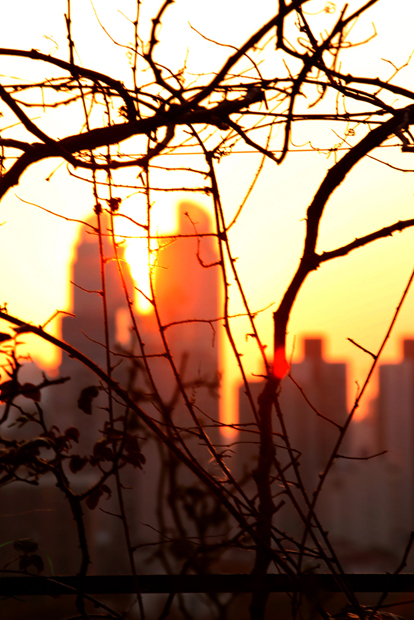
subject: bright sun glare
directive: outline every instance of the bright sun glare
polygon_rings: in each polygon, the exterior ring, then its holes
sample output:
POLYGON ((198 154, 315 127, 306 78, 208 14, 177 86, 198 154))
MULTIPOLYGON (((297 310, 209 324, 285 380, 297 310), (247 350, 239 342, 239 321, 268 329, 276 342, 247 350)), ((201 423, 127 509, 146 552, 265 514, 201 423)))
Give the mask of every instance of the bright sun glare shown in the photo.
POLYGON ((150 261, 153 262, 155 253, 155 247, 149 260, 147 242, 145 239, 137 239, 129 242, 125 254, 125 258, 129 265, 135 284, 137 291, 135 298, 135 304, 139 313, 144 314, 148 314, 151 310, 152 306, 150 301, 151 297, 150 280, 150 261))
POLYGON ((142 237, 140 238, 134 237, 136 234, 136 227, 129 229, 128 220, 124 221, 122 230, 125 234, 129 234, 129 238, 126 243, 125 258, 130 268, 131 274, 135 284, 136 289, 135 302, 135 306, 139 314, 149 314, 152 308, 151 299, 150 273, 152 272, 157 259, 157 251, 159 247, 158 235, 171 235, 177 232, 176 209, 175 204, 159 198, 153 205, 151 209, 151 232, 152 238, 150 244, 150 257, 148 253, 148 240, 142 237), (124 230, 125 225, 128 228, 124 230))

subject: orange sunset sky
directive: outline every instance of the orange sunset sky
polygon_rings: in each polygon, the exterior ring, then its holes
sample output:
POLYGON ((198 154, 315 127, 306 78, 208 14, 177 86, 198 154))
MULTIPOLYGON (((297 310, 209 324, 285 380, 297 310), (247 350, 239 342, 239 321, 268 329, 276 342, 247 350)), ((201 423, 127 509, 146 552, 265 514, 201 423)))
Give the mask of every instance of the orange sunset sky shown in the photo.
MULTIPOLYGON (((70 218, 83 220, 91 215, 94 202, 90 186, 70 177, 64 164, 46 181, 60 161, 48 160, 31 167, 0 203, 0 304, 7 303, 10 314, 41 325, 58 309, 70 311, 69 269, 80 225, 62 220, 22 201, 33 203, 70 218)), ((413 230, 409 230, 359 250, 349 256, 324 264, 307 279, 296 303, 289 328, 288 350, 298 362, 302 355, 300 343, 302 335, 325 335, 327 339, 326 356, 331 360, 349 362, 350 396, 362 382, 372 360, 347 341, 348 336, 375 353, 379 347, 413 266, 413 230)), ((315 128, 300 122, 293 131, 293 151, 280 168, 267 161, 261 178, 230 235, 239 273, 253 311, 269 308, 258 315, 257 326, 264 342, 272 346, 272 314, 293 274, 302 250, 306 209, 327 170, 333 163, 333 154, 312 152, 309 144, 328 149, 340 141, 329 124, 315 128)), ((177 0, 167 13, 159 47, 159 61, 174 68, 182 66, 188 50, 188 72, 215 72, 222 64, 229 50, 208 43, 189 27, 189 23, 210 38, 237 46, 274 14, 275 0, 256 0, 253 12, 250 1, 230 0, 177 0)), ((367 159, 353 170, 328 203, 317 250, 330 250, 384 226, 413 217, 414 195, 414 174, 398 172, 372 159, 367 159)), ((388 79, 394 68, 405 63, 413 50, 412 30, 414 4, 407 0, 380 0, 356 25, 351 37, 359 42, 376 31, 378 36, 366 46, 344 52, 342 71, 388 79)), ((0 27, 2 47, 34 49, 68 59, 64 16, 67 0, 16 0, 3 12, 0 27)), ((114 45, 97 21, 91 3, 81 0, 72 1, 73 34, 80 63, 130 84, 130 68, 125 48, 114 45)), ((260 160, 256 154, 245 154, 240 143, 234 155, 223 158, 217 168, 227 221, 231 220, 250 185, 260 160)), ((133 29, 124 16, 134 19, 134 1, 95 0, 94 6, 103 26, 116 41, 131 42, 133 29)), ((382 361, 399 361, 401 337, 414 335, 414 290, 409 295, 382 361)), ((25 80, 44 80, 50 70, 40 63, 1 57, 1 84, 10 84, 10 75, 25 80)), ((194 195, 157 195, 154 211, 159 232, 174 232, 175 205, 181 200, 194 200, 194 195)), ((82 119, 63 110, 49 112, 41 127, 59 139, 80 130, 82 119)), ((257 347, 245 337, 249 327, 242 318, 232 324, 249 373, 262 373, 257 347)), ((33 357, 44 369, 52 369, 59 362, 59 352, 42 342, 27 339, 33 357)), ((334 14, 323 11, 327 1, 311 0, 304 9, 314 15, 321 33, 335 22, 343 3, 337 2, 334 14)), ((402 153, 397 145, 375 151, 373 155, 395 165, 414 170, 414 153, 402 153)), ((238 379, 228 351, 223 346, 221 366, 224 372, 226 403, 238 379)), ((12 127, 17 121, 9 111, 1 120, 2 136, 24 139, 25 133, 12 127)), ((148 24, 160 3, 147 0, 142 3, 142 37, 148 35, 148 24)), ((139 219, 145 206, 139 197, 132 195, 122 203, 127 214, 139 219)), ((414 65, 409 65, 396 77, 395 83, 410 89, 414 83, 414 65)), ((137 264, 137 248, 132 241, 129 253, 133 274, 144 272, 137 264)), ((178 166, 198 165, 197 156, 176 157, 178 166)), ((197 197, 196 202, 212 213, 212 206, 207 196, 197 197)), ((408 103, 395 97, 386 101, 399 108, 408 103)), ((242 311, 238 299, 233 299, 231 313, 242 311)), ((59 335, 59 321, 50 324, 50 332, 59 335)), ((31 110, 31 119, 42 118, 41 110, 31 110)), ((350 0, 350 11, 363 3, 350 0)), ((124 228, 124 234, 137 234, 135 230, 124 228)), ((124 176, 133 182, 137 172, 124 176)), ((397 137, 387 144, 398 145, 397 137)), ((279 62, 269 57, 266 62, 279 62)))

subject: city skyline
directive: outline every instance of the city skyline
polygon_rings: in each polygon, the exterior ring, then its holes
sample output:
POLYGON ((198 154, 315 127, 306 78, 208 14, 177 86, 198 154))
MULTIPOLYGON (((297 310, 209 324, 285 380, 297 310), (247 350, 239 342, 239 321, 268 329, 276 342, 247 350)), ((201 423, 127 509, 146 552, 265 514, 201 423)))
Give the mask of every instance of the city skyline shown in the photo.
MULTIPOLYGON (((347 570, 391 570, 402 551, 414 519, 414 461, 411 448, 414 431, 414 338, 402 341, 403 360, 399 364, 379 364, 379 392, 363 424, 352 424, 340 453, 357 461, 339 461, 329 475, 319 501, 319 514, 329 531, 347 570), (364 460, 384 451, 388 453, 368 461, 364 460), (372 528, 373 513, 381 516, 372 528)), ((237 480, 243 481, 245 492, 254 494, 249 478, 257 463, 258 447, 252 414, 240 395, 238 433, 226 448, 226 438, 217 434, 219 342, 197 350, 197 325, 203 331, 217 308, 217 297, 211 292, 219 286, 214 270, 205 269, 194 251, 195 239, 183 237, 159 250, 159 277, 155 276, 155 286, 164 324, 177 323, 176 329, 189 333, 183 338, 173 336, 170 341, 174 355, 180 362, 185 384, 194 383, 193 403, 204 418, 206 431, 214 445, 223 450, 230 470, 237 480), (206 276, 208 285, 201 285, 197 273, 206 276), (187 276, 184 282, 180 276, 184 264, 187 276), (182 301, 175 306, 170 305, 171 297, 182 301), (189 312, 194 322, 185 324, 189 312)), ((327 416, 337 425, 343 425, 347 416, 347 364, 331 361, 326 355, 326 342, 323 338, 305 337, 297 345, 304 351, 301 361, 293 363, 290 372, 295 382, 288 376, 281 383, 280 406, 285 415, 288 434, 299 457, 305 491, 311 496, 335 442, 336 429, 317 415, 327 416)), ((73 311, 76 317, 62 316, 62 332, 66 341, 77 346, 98 364, 105 366, 102 325, 95 318, 101 313, 99 289, 99 252, 92 236, 85 234, 80 240, 73 266, 73 311)), ((107 409, 104 389, 91 400, 91 419, 79 407, 79 397, 83 389, 93 386, 102 389, 94 376, 64 354, 59 369, 60 376, 70 376, 71 380, 62 385, 52 386, 45 394, 46 413, 54 410, 59 429, 74 426, 84 432, 78 450, 89 453, 101 432, 102 416, 107 409)), ((131 516, 141 524, 149 523, 158 509, 154 480, 161 474, 155 443, 147 439, 141 448, 146 459, 141 476, 131 472, 126 479, 146 497, 144 509, 138 499, 139 495, 127 495, 126 504, 131 516)), ((62 532, 72 529, 51 486, 45 485, 42 496, 45 508, 28 492, 23 505, 17 494, 8 500, 28 510, 34 501, 40 511, 31 525, 30 534, 52 548, 62 532), (58 530, 52 516, 44 521, 42 509, 61 516, 58 530)), ((121 536, 112 519, 98 511, 87 513, 87 523, 92 532, 91 553, 101 572, 126 570, 125 565, 106 555, 115 536, 121 536)), ((125 300, 114 261, 109 261, 107 275, 109 335, 112 353, 128 351, 128 342, 118 349, 116 315, 124 306, 125 300)), ((192 426, 182 404, 174 394, 173 384, 167 379, 165 361, 151 363, 154 380, 160 384, 160 394, 181 426, 192 426)), ((203 232, 208 232, 209 220, 197 206, 183 203, 180 208, 180 234, 189 234, 195 220, 203 232)), ((151 315, 144 315, 140 322, 141 333, 149 359, 161 349, 158 330, 151 315)), ((294 539, 301 535, 301 524, 294 510, 287 506, 275 515, 275 525, 294 539)), ((69 542, 55 558, 56 566, 75 571, 76 562, 69 542)), ((145 377, 130 386, 144 407, 150 402, 149 385, 145 377)), ((151 536, 145 525, 131 531, 146 545, 151 536)), ((215 256, 209 241, 204 238, 203 258, 212 264, 215 256)), ((121 382, 129 381, 126 366, 121 364, 113 375, 121 382)), ((264 384, 258 379, 249 382, 255 402, 264 384)), ((90 471, 86 477, 78 476, 79 489, 94 483, 90 471)), ((238 557, 239 567, 249 571, 250 555, 238 557)), ((191 476, 181 472, 181 484, 193 485, 191 476)), ((127 266, 123 273, 131 294, 132 282, 127 266)), ((15 520, 14 528, 28 528, 24 518, 15 520)), ((200 461, 208 462, 193 442, 192 448, 200 461)), ((105 242, 105 256, 111 258, 111 243, 105 242)), ((155 409, 150 406, 149 411, 161 420, 155 409)), ((414 566, 410 560, 407 571, 414 566)))
MULTIPOLYGON (((44 324, 56 310, 70 311, 69 267, 79 234, 78 224, 44 212, 41 207, 69 219, 86 220, 93 211, 94 202, 90 186, 45 162, 37 173, 32 168, 21 179, 16 194, 10 193, 3 199, 1 226, 3 300, 11 313, 37 324, 44 324), (17 253, 15 239, 19 239, 20 249, 17 253), (13 256, 13 269, 8 267, 13 256)), ((258 330, 269 351, 272 344, 272 313, 294 271, 303 244, 303 221, 309 201, 335 155, 330 149, 336 139, 330 128, 320 136, 299 124, 295 131, 294 143, 303 144, 310 140, 323 150, 317 153, 294 147, 282 174, 266 165, 237 223, 229 232, 242 281, 257 317, 258 330), (275 177, 277 184, 277 194, 272 190, 275 177)), ((293 340, 303 334, 316 335, 327 332, 332 359, 352 359, 350 384, 362 383, 370 362, 370 358, 348 342, 348 337, 375 353, 388 325, 411 267, 411 235, 404 232, 321 267, 304 288, 294 310, 289 330, 288 355, 294 350, 293 340)), ((390 223, 390 200, 399 220, 411 217, 412 195, 409 175, 399 175, 390 167, 369 160, 351 174, 331 201, 319 239, 320 249, 328 249, 390 223)), ((190 61, 202 71, 208 58, 213 66, 219 66, 225 50, 219 46, 209 45, 188 26, 189 16, 196 28, 206 27, 213 38, 232 39, 237 46, 253 25, 241 19, 235 32, 225 32, 209 10, 205 15, 188 1, 179 3, 173 29, 165 28, 163 32, 165 61, 169 61, 174 48, 174 63, 185 57, 185 42, 191 42, 190 61), (178 47, 176 32, 182 33, 178 47)), ((347 50, 343 61, 350 69, 356 59, 359 70, 388 77, 389 60, 397 66, 402 65, 410 55, 407 21, 394 28, 396 16, 388 14, 385 3, 379 2, 368 20, 363 17, 357 24, 361 40, 371 34, 373 20, 379 35, 366 47, 347 50)), ((74 16, 79 56, 85 66, 97 66, 129 82, 130 68, 122 48, 114 47, 100 26, 91 8, 82 7, 81 19, 74 16), (89 45, 91 31, 100 43, 96 46, 89 45)), ((227 221, 231 222, 252 182, 260 158, 250 153, 235 153, 233 158, 222 157, 219 165, 223 204, 227 221)), ((67 4, 42 0, 46 21, 33 19, 22 25, 28 48, 38 49, 47 54, 65 55, 67 42, 63 13, 67 4)), ((158 192, 151 199, 161 233, 174 233, 173 211, 177 202, 194 198, 194 193, 178 192, 178 187, 187 185, 184 173, 177 171, 174 177, 175 194, 158 192)), ((398 340, 410 333, 414 299, 410 293, 395 330, 383 354, 384 361, 399 360, 398 340)), ((253 342, 244 338, 249 331, 239 319, 234 323, 239 347, 248 363, 248 373, 262 373, 253 342)), ((46 370, 56 367, 59 353, 49 344, 27 337, 33 357, 46 370)), ((20 31, 14 27, 20 11, 16 6, 10 7, 2 26, 4 45, 13 48, 21 45, 20 31)), ((124 212, 138 222, 146 209, 142 195, 119 190, 124 212)), ((42 119, 44 129, 58 136, 63 129, 77 132, 79 117, 68 115, 42 119)), ((116 39, 121 40, 127 30, 125 20, 114 8, 101 6, 102 16, 110 24, 116 39)), ((402 154, 396 144, 379 152, 386 162, 397 167, 409 167, 410 154, 402 154)), ((4 72, 29 77, 28 65, 22 60, 4 57, 4 72)), ((259 23, 273 10, 268 2, 258 2, 253 20, 259 23)), ((324 11, 323 3, 314 3, 319 9, 320 31, 328 27, 335 15, 324 11)), ((179 156, 175 159, 179 168, 199 166, 200 156, 179 156)), ((211 198, 201 192, 195 198, 212 213, 211 198)), ((163 186, 165 179, 159 170, 152 170, 154 187, 163 186)), ((131 185, 136 179, 119 170, 119 184, 131 185)), ((59 335, 59 322, 53 321, 47 325, 52 334, 59 335)), ((4 123, 13 126, 15 116, 5 111, 4 123)), ((143 232, 136 228, 123 231, 131 237, 143 232)), ((408 67, 401 70, 398 76, 404 82, 408 67)), ((25 1, 25 7, 31 14, 37 10, 25 1)), ((234 313, 239 314, 240 306, 235 301, 234 313)), ((231 368, 232 382, 236 374, 231 368)))
POLYGON ((290 598, 292 617, 333 618, 376 613, 388 605, 388 580, 371 613, 349 573, 394 573, 414 571, 414 332, 413 207, 414 101, 411 27, 414 5, 404 0, 292 0, 245 2, 214 0, 125 0, 85 4, 79 0, 22 0, 9 6, 1 23, 0 130, 1 365, 0 399, 1 549, 3 572, 51 575, 55 572, 77 575, 75 611, 82 619, 94 614, 94 604, 113 617, 245 618, 260 620, 282 613, 290 598), (250 607, 237 593, 177 591, 170 583, 182 577, 219 577, 233 572, 235 591, 249 577, 250 607), (134 600, 91 599, 86 588, 89 575, 133 577, 134 600), (141 575, 154 573, 169 582, 169 595, 156 601, 141 584, 141 575), (325 581, 325 572, 341 595, 330 600, 317 585, 325 581), (274 596, 267 584, 277 575, 285 579, 284 593, 274 596))

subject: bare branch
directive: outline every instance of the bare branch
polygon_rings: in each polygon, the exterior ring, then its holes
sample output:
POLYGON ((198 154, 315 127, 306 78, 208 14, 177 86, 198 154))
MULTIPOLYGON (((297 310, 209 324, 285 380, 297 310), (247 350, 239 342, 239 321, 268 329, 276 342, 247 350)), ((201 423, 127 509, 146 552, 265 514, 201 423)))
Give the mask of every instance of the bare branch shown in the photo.
POLYGON ((319 264, 329 260, 347 255, 353 250, 364 246, 376 240, 390 236, 396 231, 400 232, 410 227, 414 226, 414 219, 398 221, 394 224, 383 228, 370 234, 360 238, 340 248, 328 252, 324 252, 316 257, 319 264))

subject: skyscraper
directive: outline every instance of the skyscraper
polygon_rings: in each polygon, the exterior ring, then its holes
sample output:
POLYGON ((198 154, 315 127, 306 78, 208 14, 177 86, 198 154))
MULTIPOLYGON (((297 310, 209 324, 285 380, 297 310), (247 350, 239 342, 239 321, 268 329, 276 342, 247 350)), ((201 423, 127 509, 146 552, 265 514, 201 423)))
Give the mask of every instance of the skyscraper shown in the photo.
MULTIPOLYGON (((108 401, 105 389, 94 374, 80 363, 63 352, 59 372, 60 377, 68 377, 68 381, 42 390, 41 408, 43 421, 51 436, 61 440, 68 428, 77 429, 80 433, 79 444, 72 440, 72 449, 68 452, 62 451, 60 464, 70 484, 70 492, 80 494, 90 488, 102 476, 99 468, 87 465, 76 472, 71 471, 69 466, 71 455, 76 454, 82 460, 85 455, 92 454, 94 445, 103 437, 102 431, 108 416, 108 401), (81 391, 89 386, 94 386, 98 395, 93 401, 90 413, 80 409, 78 403, 81 391)), ((80 554, 75 521, 67 498, 57 486, 55 476, 50 472, 43 472, 38 485, 14 484, 2 490, 2 506, 10 506, 8 511, 13 518, 2 518, 2 531, 7 541, 22 538, 34 538, 50 557, 56 573, 75 574, 79 570, 80 554)), ((96 235, 89 235, 83 230, 76 251, 71 278, 73 282, 71 311, 77 316, 65 316, 62 321, 62 336, 64 341, 78 349, 102 368, 106 368, 106 355, 103 322, 99 251, 96 235)), ((109 517, 99 510, 90 510, 84 501, 82 505, 93 565, 92 572, 114 572, 128 569, 123 554, 117 549, 108 554, 114 536, 122 538, 122 529, 117 518, 109 517)), ((108 330, 111 350, 116 351, 116 314, 125 305, 125 296, 119 283, 117 268, 110 241, 104 241, 105 267, 108 308, 108 330)), ((46 432, 35 423, 25 424, 24 431, 30 439, 46 432)), ((114 376, 125 383, 126 363, 114 370, 114 376)), ((131 295, 132 283, 128 267, 123 263, 124 275, 131 295)), ((134 498, 130 495, 125 498, 130 512, 134 511, 134 498)), ((35 408, 27 402, 22 403, 23 410, 28 411, 35 408)), ((53 450, 46 449, 44 456, 53 460, 53 450)), ((112 357, 114 365, 120 360, 112 357)), ((34 416, 39 415, 39 411, 34 410, 34 416)), ((116 403, 114 411, 120 411, 116 403)), ((76 430, 71 436, 76 437, 76 430)))
POLYGON ((154 281, 155 299, 164 342, 154 312, 139 317, 139 324, 145 344, 145 351, 147 355, 161 354, 159 358, 149 357, 148 362, 154 373, 154 380, 161 397, 168 402, 175 397, 177 414, 184 420, 187 416, 184 399, 177 389, 177 381, 173 370, 172 361, 179 373, 183 384, 203 423, 207 425, 218 424, 218 340, 217 336, 218 300, 218 258, 212 234, 211 222, 208 213, 193 203, 183 202, 177 206, 178 230, 173 238, 161 240, 154 268, 154 281))
MULTIPOLYGON (((214 446, 218 441, 219 393, 218 343, 217 333, 218 305, 218 264, 210 218, 206 212, 192 203, 182 202, 177 207, 178 230, 173 238, 161 240, 154 268, 154 288, 157 311, 139 317, 139 327, 151 376, 141 370, 139 387, 142 394, 158 393, 150 402, 141 402, 144 409, 156 418, 177 445, 191 454, 197 462, 215 471, 212 456, 203 436, 204 432, 214 446)), ((175 539, 190 535, 196 538, 212 534, 208 515, 215 512, 216 502, 198 482, 196 478, 171 455, 159 442, 149 435, 143 449, 147 462, 140 480, 145 499, 138 507, 139 522, 152 524, 152 530, 147 526, 140 529, 140 541, 158 540, 160 536, 156 530, 168 531, 168 535, 175 539)))
POLYGON ((414 453, 413 449, 414 439, 414 339, 406 339, 402 341, 403 360, 397 364, 381 364, 379 370, 379 391, 377 405, 377 431, 378 451, 387 451, 383 458, 386 464, 388 479, 383 491, 388 497, 387 507, 389 532, 387 537, 390 545, 396 549, 402 550, 407 542, 409 533, 414 529, 414 453))
MULTIPOLYGON (((283 379, 279 396, 279 402, 290 443, 296 459, 303 486, 310 499, 318 484, 320 474, 327 464, 339 434, 337 426, 344 423, 347 415, 346 364, 326 362, 323 355, 323 340, 319 338, 307 338, 303 340, 304 358, 302 362, 292 364, 290 374, 294 381, 288 375, 283 379)), ((243 470, 254 469, 258 454, 257 432, 252 422, 252 416, 244 389, 239 389, 239 422, 243 430, 239 438, 242 443, 236 460, 239 475, 243 470)), ((277 527, 292 536, 298 536, 303 526, 295 510, 291 507, 290 500, 286 498, 286 505, 274 516, 277 527)), ((297 497, 300 506, 306 511, 305 505, 298 489, 285 442, 276 435, 275 439, 277 459, 285 469, 285 474, 293 494, 297 497)), ((328 492, 329 480, 334 475, 334 470, 318 501, 318 512, 325 521, 331 521, 335 510, 335 500, 333 494, 328 492)), ((255 400, 263 388, 263 382, 251 382, 250 387, 255 400)), ((284 499, 284 490, 282 484, 275 482, 274 492, 280 500, 284 499)), ((274 431, 279 434, 282 430, 279 421, 275 418, 274 431)))
MULTIPOLYGON (((338 452, 343 458, 335 459, 316 506, 316 512, 335 547, 338 556, 347 571, 393 571, 401 560, 414 524, 414 453, 412 448, 414 440, 414 339, 406 339, 403 343, 403 360, 396 364, 382 364, 379 368, 379 394, 369 414, 371 432, 374 436, 367 451, 357 451, 358 422, 352 421, 353 431, 349 439, 342 443, 338 452), (387 453, 370 458, 383 451, 387 453)), ((292 365, 291 374, 297 385, 288 376, 283 380, 279 400, 291 446, 305 490, 311 501, 319 480, 319 474, 324 470, 339 435, 339 429, 317 414, 325 416, 342 427, 347 415, 346 398, 346 365, 324 361, 322 339, 304 339, 304 361, 292 365)), ((258 455, 257 433, 244 390, 240 387, 239 394, 240 425, 243 431, 239 436, 240 446, 235 461, 235 470, 239 476, 255 469, 258 455)), ((275 479, 273 491, 276 501, 286 500, 285 504, 273 517, 277 528, 297 540, 303 530, 303 525, 285 493, 282 485, 275 479)), ((297 487, 297 479, 289 462, 285 442, 275 434, 276 456, 285 468, 285 475, 292 493, 306 514, 305 504, 297 487)), ((263 387, 263 382, 251 382, 250 387, 256 400, 263 387)), ((276 419, 274 425, 275 433, 282 431, 276 419)), ((412 570, 413 562, 409 557, 407 570, 412 570)), ((254 485, 250 481, 250 491, 254 494, 254 485)))
MULTIPOLYGON (((154 268, 154 289, 157 311, 136 316, 136 323, 143 346, 142 351, 133 337, 123 353, 125 357, 118 357, 116 317, 127 306, 110 243, 105 243, 105 268, 108 310, 108 329, 114 378, 125 387, 129 384, 130 394, 147 413, 158 421, 177 442, 179 434, 197 460, 207 467, 212 457, 196 427, 199 422, 213 443, 218 441, 218 348, 216 330, 218 314, 218 267, 209 218, 205 211, 191 203, 179 203, 178 208, 178 230, 172 238, 161 240, 154 268)), ((142 471, 121 472, 125 487, 124 493, 131 523, 131 533, 135 543, 157 542, 165 533, 181 527, 197 534, 194 520, 187 518, 197 482, 195 478, 170 455, 136 418, 131 421, 133 432, 137 434, 146 462, 142 471)), ((65 316, 62 321, 62 338, 84 353, 100 366, 106 368, 99 254, 96 237, 83 233, 73 266, 73 312, 77 318, 65 316)), ((102 429, 108 417, 106 389, 90 371, 64 353, 59 370, 60 375, 72 377, 67 383, 51 390, 62 426, 77 426, 85 438, 80 444, 85 453, 92 452, 95 444, 102 436, 102 429), (80 391, 91 386, 98 388, 101 395, 92 401, 93 415, 89 416, 78 408, 80 391)), ((86 511, 92 535, 95 570, 106 572, 127 569, 111 551, 114 540, 123 538, 120 521, 100 510, 86 511)), ((127 264, 122 263, 130 299, 133 299, 133 285, 127 264)), ((90 470, 88 476, 81 471, 77 476, 78 483, 86 487, 93 481, 90 470)), ((101 506, 107 512, 117 513, 116 502, 101 502, 101 506)), ((115 409, 121 416, 125 411, 115 403, 115 409)))
MULTIPOLYGON (((70 309, 74 316, 63 316, 62 321, 62 339, 90 359, 105 371, 107 367, 100 256, 97 235, 89 233, 89 228, 81 232, 72 267, 72 300, 70 309)), ((68 381, 62 385, 53 386, 45 392, 47 413, 53 415, 57 427, 63 432, 70 426, 80 431, 79 444, 73 444, 72 452, 82 457, 93 454, 95 445, 104 437, 103 430, 109 418, 108 411, 109 402, 107 390, 93 372, 63 351, 62 358, 58 371, 60 377, 69 377, 68 381), (89 398, 89 407, 79 399, 86 389, 92 389, 93 398, 89 398)), ((79 554, 76 529, 66 501, 51 479, 49 484, 43 484, 43 505, 52 511, 48 528, 41 534, 53 538, 54 560, 58 571, 73 573, 78 570, 79 554), (60 545, 56 542, 59 537, 64 538, 68 544, 60 545)), ((91 510, 83 502, 85 522, 89 539, 89 549, 92 560, 92 572, 98 573, 113 572, 123 572, 129 568, 124 553, 113 549, 113 541, 124 537, 120 521, 99 509, 91 510)), ((109 346, 113 378, 125 387, 128 379, 128 365, 125 359, 116 355, 120 352, 117 336, 117 314, 127 307, 125 292, 122 288, 111 240, 108 236, 109 223, 103 214, 103 245, 109 346)), ((83 469, 70 476, 72 488, 77 493, 83 493, 100 479, 101 469, 87 465, 83 469)), ((123 249, 120 245, 118 253, 129 297, 133 299, 133 283, 128 265, 123 259, 123 249)), ((130 493, 125 493, 125 502, 130 515, 136 512, 137 498, 130 493)), ((116 501, 102 499, 101 507, 107 512, 116 511, 116 501)), ((125 414, 125 410, 114 398, 112 404, 114 418, 125 414)), ((125 487, 134 483, 134 472, 123 470, 125 487)), ((116 489, 112 488, 112 494, 116 496, 116 489)))

